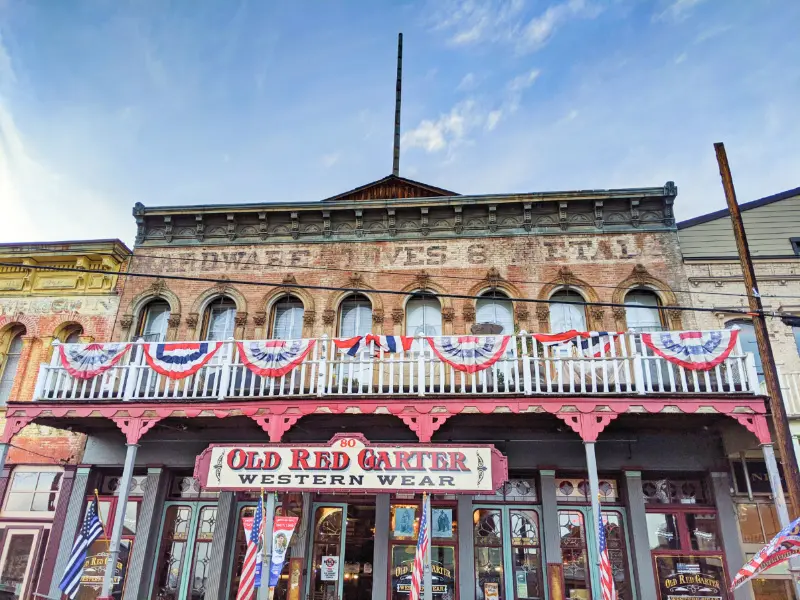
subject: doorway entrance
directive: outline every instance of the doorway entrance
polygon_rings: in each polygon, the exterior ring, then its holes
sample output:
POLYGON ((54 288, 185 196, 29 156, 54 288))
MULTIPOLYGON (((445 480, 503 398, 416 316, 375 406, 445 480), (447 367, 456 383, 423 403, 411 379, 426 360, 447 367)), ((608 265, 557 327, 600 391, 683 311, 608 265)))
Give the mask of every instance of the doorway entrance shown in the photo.
POLYGON ((313 542, 310 550, 313 571, 309 580, 309 600, 371 600, 375 525, 375 506, 364 503, 315 503, 312 510, 313 542))

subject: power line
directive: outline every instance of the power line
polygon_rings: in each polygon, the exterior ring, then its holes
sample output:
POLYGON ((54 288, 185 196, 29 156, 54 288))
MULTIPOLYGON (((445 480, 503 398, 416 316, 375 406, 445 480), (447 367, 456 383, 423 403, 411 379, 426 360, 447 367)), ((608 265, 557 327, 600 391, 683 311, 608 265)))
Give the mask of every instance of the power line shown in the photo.
MULTIPOLYGON (((287 289, 300 289, 360 293, 370 292, 380 294, 407 296, 412 296, 422 293, 433 297, 475 300, 486 297, 466 294, 440 293, 423 289, 413 292, 368 288, 348 287, 302 284, 288 282, 272 283, 260 281, 252 281, 160 274, 129 272, 119 273, 120 277, 135 277, 182 281, 204 282, 209 284, 242 285, 287 289)), ((687 307, 675 305, 659 306, 659 310, 676 310, 686 312, 723 312, 731 314, 739 314, 751 316, 751 312, 746 309, 724 308, 687 307)), ((25 265, 27 269, 63 272, 75 272, 108 275, 110 272, 97 269, 85 269, 74 267, 57 267, 42 265, 25 265)), ((603 302, 577 301, 568 304, 580 306, 623 307, 636 307, 639 305, 622 303, 603 302)), ((552 300, 507 297, 508 301, 536 304, 565 304, 552 300)), ((20 266, 14 263, 0 262, 0 266, 20 266)), ((766 316, 777 316, 776 312, 766 316)))
MULTIPOLYGON (((308 265, 299 265, 276 262, 266 263, 255 261, 239 261, 227 260, 216 257, 212 258, 199 258, 180 256, 171 256, 137 252, 121 255, 128 258, 151 258, 167 260, 176 260, 196 262, 211 262, 224 264, 257 266, 269 268, 279 267, 283 268, 354 273, 364 273, 380 275, 393 275, 413 277, 413 273, 406 271, 376 270, 353 268, 327 267, 308 265)), ((672 292, 678 294, 723 296, 741 298, 748 298, 747 294, 739 294, 731 292, 697 291, 671 288, 672 292)), ((429 274, 429 279, 444 279, 478 281, 486 281, 486 278, 441 274, 429 274)), ((504 283, 521 284, 548 285, 553 281, 546 281, 511 279, 502 279, 504 283)), ((63 254, 71 253, 90 254, 100 256, 120 256, 109 253, 91 252, 66 250, 58 253, 63 254)), ((786 299, 800 299, 800 296, 788 295, 776 295, 762 294, 761 298, 786 299)), ((618 286, 597 284, 590 284, 593 288, 604 289, 617 289, 618 286)), ((19 264, 14 266, 27 266, 19 264)))

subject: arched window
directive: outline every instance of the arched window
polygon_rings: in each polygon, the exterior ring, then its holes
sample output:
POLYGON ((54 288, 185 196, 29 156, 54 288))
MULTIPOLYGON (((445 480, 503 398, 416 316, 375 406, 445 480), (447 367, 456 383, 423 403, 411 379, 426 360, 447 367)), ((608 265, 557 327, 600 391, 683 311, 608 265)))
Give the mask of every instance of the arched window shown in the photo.
POLYGON ((165 300, 159 299, 151 301, 144 306, 140 314, 137 335, 136 337, 148 342, 163 342, 166 338, 170 313, 170 306, 165 300))
POLYGON ((297 339, 302 338, 303 321, 304 313, 304 306, 301 300, 294 296, 290 295, 286 295, 275 303, 273 310, 272 327, 272 338, 284 340, 297 339))
POLYGON ((442 324, 441 305, 438 299, 430 293, 416 293, 408 302, 406 306, 406 336, 414 336, 420 333, 426 336, 442 336, 442 324))
POLYGON ((226 296, 220 296, 214 300, 206 307, 203 320, 202 335, 203 339, 214 341, 222 341, 233 337, 235 327, 236 307, 235 302, 230 298, 226 296))
POLYGON ((0 366, 0 403, 5 403, 9 400, 16 375, 19 367, 21 356, 23 343, 22 338, 26 331, 22 326, 8 333, 11 337, 6 353, 5 358, 0 366))
POLYGON ((750 320, 742 319, 736 319, 726 323, 726 328, 730 329, 737 325, 740 329, 739 334, 739 342, 744 353, 752 353, 754 357, 755 365, 759 381, 764 381, 763 367, 757 343, 753 324, 750 320))
POLYGON ((363 336, 371 333, 372 325, 372 306, 370 301, 365 295, 354 295, 345 299, 341 304, 340 308, 339 331, 339 337, 348 338, 356 336, 363 336))
POLYGON ((476 324, 487 323, 499 325, 504 329, 499 333, 506 334, 513 334, 514 328, 513 306, 511 302, 503 292, 499 292, 495 290, 485 291, 476 302, 476 324))
POLYGON ((563 290, 557 292, 550 297, 550 327, 551 333, 559 333, 573 330, 582 331, 586 331, 586 311, 584 305, 577 304, 585 301, 583 297, 578 292, 567 290, 563 290))
POLYGON ((67 344, 75 344, 80 343, 80 338, 83 333, 83 328, 78 324, 69 324, 63 328, 57 336, 60 342, 67 344))
POLYGON ((645 332, 662 331, 664 329, 660 307, 660 300, 657 294, 650 290, 642 289, 633 289, 626 294, 624 301, 626 305, 625 310, 627 327, 629 331, 638 332, 645 332))

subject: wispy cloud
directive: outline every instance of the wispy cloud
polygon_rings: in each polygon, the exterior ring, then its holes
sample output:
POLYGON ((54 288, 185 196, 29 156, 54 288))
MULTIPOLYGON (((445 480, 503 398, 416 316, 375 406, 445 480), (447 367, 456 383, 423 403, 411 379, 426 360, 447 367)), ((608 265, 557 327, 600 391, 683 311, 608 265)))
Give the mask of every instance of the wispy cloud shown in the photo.
POLYGON ((330 168, 334 166, 334 165, 338 163, 341 157, 341 153, 337 151, 338 152, 334 152, 326 154, 322 157, 322 163, 325 168, 330 168))
POLYGON ((669 0, 669 4, 662 10, 653 15, 653 21, 666 21, 679 22, 688 18, 695 7, 706 0, 669 0))
POLYGON ((520 53, 527 53, 537 50, 548 42, 560 26, 574 18, 593 18, 602 11, 602 4, 588 0, 565 0, 552 4, 542 12, 533 16, 526 14, 524 0, 487 0, 482 2, 474 0, 452 0, 448 2, 436 2, 438 9, 434 11, 433 29, 450 31, 449 41, 455 45, 471 45, 481 43, 500 43, 512 46, 520 53))
POLYGON ((460 82, 456 88, 456 91, 470 91, 474 89, 476 85, 476 76, 471 72, 465 75, 460 82))
POLYGON ((518 110, 525 90, 531 87, 541 74, 537 68, 515 77, 506 84, 500 101, 493 106, 485 101, 481 102, 473 98, 458 103, 448 113, 440 115, 437 119, 425 119, 415 128, 403 134, 401 143, 404 149, 420 148, 429 153, 435 153, 445 151, 450 154, 467 139, 471 132, 480 128, 488 132, 494 131, 501 121, 518 110))

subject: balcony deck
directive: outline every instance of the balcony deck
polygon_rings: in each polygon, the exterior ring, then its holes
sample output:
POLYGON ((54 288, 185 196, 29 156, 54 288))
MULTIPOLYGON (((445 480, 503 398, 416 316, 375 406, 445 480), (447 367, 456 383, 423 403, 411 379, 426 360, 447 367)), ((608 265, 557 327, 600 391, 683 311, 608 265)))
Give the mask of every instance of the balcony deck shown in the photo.
POLYGON ((389 353, 370 343, 364 344, 354 356, 348 356, 326 337, 318 338, 311 351, 297 367, 281 377, 265 377, 254 374, 244 365, 234 340, 226 341, 210 361, 193 375, 182 379, 170 379, 151 368, 145 359, 144 347, 148 342, 137 341, 114 367, 90 379, 76 379, 61 364, 59 352, 54 352, 50 363, 40 365, 34 401, 101 402, 218 401, 252 399, 311 399, 315 397, 364 397, 368 398, 482 396, 565 396, 664 395, 708 397, 730 395, 758 395, 760 390, 752 355, 743 353, 739 343, 723 362, 709 371, 692 371, 672 363, 657 355, 643 343, 639 333, 609 334, 608 343, 584 348, 579 337, 573 343, 551 346, 541 344, 527 333, 512 336, 501 358, 487 369, 471 374, 458 371, 435 355, 423 338, 415 339, 410 351, 389 353))

